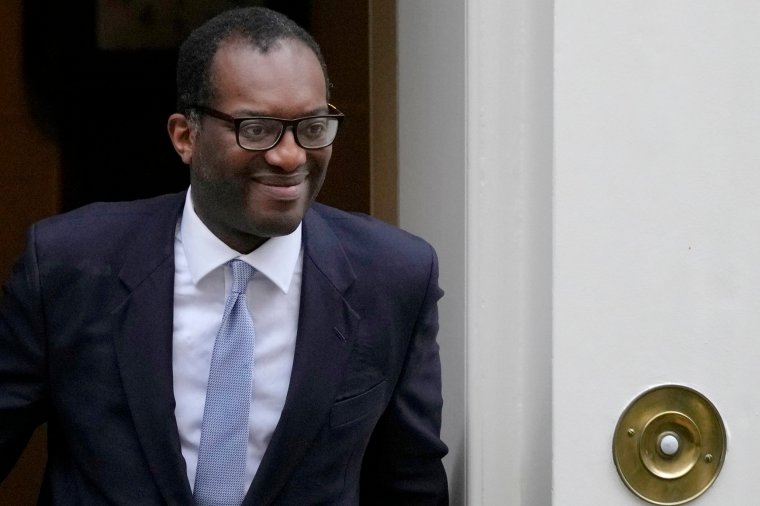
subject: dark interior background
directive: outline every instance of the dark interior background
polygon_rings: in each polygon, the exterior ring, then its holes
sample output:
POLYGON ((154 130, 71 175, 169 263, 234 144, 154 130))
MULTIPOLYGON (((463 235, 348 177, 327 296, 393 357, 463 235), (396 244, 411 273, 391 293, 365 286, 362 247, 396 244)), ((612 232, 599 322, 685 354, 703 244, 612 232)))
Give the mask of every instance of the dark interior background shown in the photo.
POLYGON ((332 99, 348 116, 337 145, 343 144, 352 157, 337 155, 329 171, 342 177, 329 177, 320 200, 345 209, 368 212, 367 164, 345 167, 348 160, 360 160, 367 157, 366 147, 351 138, 366 137, 366 131, 360 134, 367 107, 357 107, 367 90, 356 89, 356 74, 366 74, 366 50, 363 57, 345 53, 366 48, 366 19, 361 19, 362 9, 347 9, 345 3, 332 9, 330 3, 307 0, 267 1, 176 1, 176 10, 170 13, 158 9, 168 2, 117 0, 91 0, 72 2, 25 0, 23 12, 23 69, 31 114, 41 129, 59 144, 61 159, 60 184, 60 210, 65 211, 93 201, 128 200, 182 190, 189 184, 188 171, 174 151, 166 133, 166 120, 175 109, 175 64, 178 45, 197 24, 220 11, 233 6, 262 5, 284 13, 313 33, 324 48, 333 81, 337 83, 332 99), (341 20, 347 10, 357 12, 359 22, 343 27, 341 20), (338 32, 341 38, 336 45, 331 39, 338 32), (349 75, 348 82, 340 79, 341 73, 349 75))

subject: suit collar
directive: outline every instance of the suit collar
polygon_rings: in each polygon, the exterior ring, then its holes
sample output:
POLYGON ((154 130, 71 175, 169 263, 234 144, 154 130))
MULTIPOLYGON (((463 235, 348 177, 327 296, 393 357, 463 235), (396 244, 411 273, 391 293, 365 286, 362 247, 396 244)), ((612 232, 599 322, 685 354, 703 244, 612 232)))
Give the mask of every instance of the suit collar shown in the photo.
POLYGON ((167 503, 174 504, 193 504, 184 460, 182 456, 174 410, 172 359, 174 266, 174 240, 176 227, 184 202, 184 193, 147 201, 139 220, 139 233, 134 234, 132 243, 123 256, 125 260, 119 275, 125 287, 124 299, 114 312, 114 339, 118 364, 128 403, 142 448, 153 476, 167 503))
POLYGON ((176 227, 184 206, 186 191, 145 201, 144 209, 127 219, 134 220, 133 226, 136 232, 129 237, 131 242, 125 245, 124 261, 119 272, 119 276, 128 291, 135 289, 169 258, 173 261, 176 227))
POLYGON ((315 204, 306 214, 304 220, 304 236, 305 252, 311 263, 324 276, 325 280, 332 284, 337 292, 343 293, 352 285, 356 278, 355 272, 341 242, 326 219, 318 211, 322 206, 315 204))
POLYGON ((352 308, 345 294, 355 279, 354 270, 340 242, 326 220, 313 209, 306 214, 304 221, 304 259, 301 302, 295 356, 289 389, 281 417, 244 503, 248 505, 271 504, 285 485, 294 469, 304 457, 314 438, 327 420, 341 380, 344 366, 353 345, 356 328, 361 316, 352 308))

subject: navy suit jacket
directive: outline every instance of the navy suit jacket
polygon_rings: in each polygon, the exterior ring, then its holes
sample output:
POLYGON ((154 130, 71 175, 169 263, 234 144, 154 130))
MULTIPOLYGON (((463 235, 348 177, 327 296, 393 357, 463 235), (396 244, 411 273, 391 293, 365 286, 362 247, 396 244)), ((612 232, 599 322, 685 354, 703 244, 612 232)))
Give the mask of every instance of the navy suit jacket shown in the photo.
MULTIPOLYGON (((183 193, 135 202, 96 204, 42 221, 30 228, 26 250, 4 290, 0 311, 0 480, 11 469, 36 425, 48 423, 48 458, 40 504, 189 505, 193 503, 175 420, 172 369, 174 234, 185 198, 183 193)), ((437 302, 442 293, 437 284, 437 261, 433 249, 420 239, 370 218, 314 204, 304 219, 304 257, 301 304, 292 377, 282 415, 243 505, 447 504, 447 484, 441 461, 447 450, 439 437, 441 404, 440 366, 437 342, 437 302)))

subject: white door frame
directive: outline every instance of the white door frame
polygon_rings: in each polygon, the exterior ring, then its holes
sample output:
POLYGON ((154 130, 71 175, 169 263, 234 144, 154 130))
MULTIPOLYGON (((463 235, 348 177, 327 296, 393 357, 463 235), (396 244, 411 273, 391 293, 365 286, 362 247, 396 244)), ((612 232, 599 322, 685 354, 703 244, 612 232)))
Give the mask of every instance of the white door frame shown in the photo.
POLYGON ((441 260, 441 284, 447 294, 441 302, 440 335, 444 373, 444 439, 452 450, 446 462, 451 482, 452 504, 488 505, 492 504, 539 505, 551 503, 551 386, 552 110, 552 2, 548 0, 423 0, 397 2, 398 79, 399 225, 432 241, 441 260))

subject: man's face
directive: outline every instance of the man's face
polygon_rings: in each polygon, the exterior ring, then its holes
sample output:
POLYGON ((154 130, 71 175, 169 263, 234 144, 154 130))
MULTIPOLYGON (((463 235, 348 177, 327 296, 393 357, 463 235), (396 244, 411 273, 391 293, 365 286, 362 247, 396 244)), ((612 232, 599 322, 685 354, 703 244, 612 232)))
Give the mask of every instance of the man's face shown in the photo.
MULTIPOLYGON (((250 252, 270 237, 288 234, 295 230, 322 186, 332 151, 330 146, 315 150, 304 150, 295 141, 292 129, 286 129, 277 145, 268 150, 255 152, 243 150, 236 141, 234 124, 203 115, 201 131, 195 134, 190 161, 192 193, 194 209, 206 226, 225 243, 240 252, 250 252)), ((327 113, 325 79, 319 61, 307 46, 297 41, 282 41, 279 46, 264 53, 244 43, 223 43, 215 55, 211 68, 212 84, 216 96, 214 104, 203 104, 233 116, 264 116, 291 118, 327 113)))

